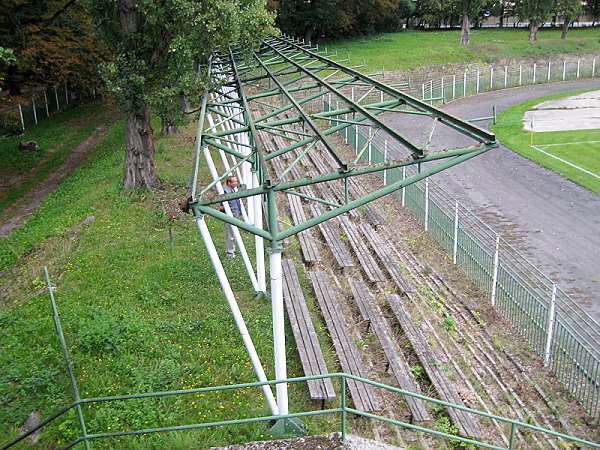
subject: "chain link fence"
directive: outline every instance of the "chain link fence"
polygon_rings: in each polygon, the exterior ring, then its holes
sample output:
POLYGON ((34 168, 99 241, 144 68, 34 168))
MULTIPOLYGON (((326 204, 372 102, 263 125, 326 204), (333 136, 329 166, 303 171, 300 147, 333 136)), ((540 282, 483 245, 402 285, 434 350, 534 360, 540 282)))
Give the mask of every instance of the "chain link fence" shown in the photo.
POLYGON ((89 91, 71 91, 66 88, 60 89, 55 87, 35 96, 31 97, 31 101, 27 104, 21 103, 3 109, 0 113, 0 135, 10 135, 19 134, 36 125, 42 120, 49 117, 52 114, 76 105, 95 99, 97 95, 95 88, 89 91))

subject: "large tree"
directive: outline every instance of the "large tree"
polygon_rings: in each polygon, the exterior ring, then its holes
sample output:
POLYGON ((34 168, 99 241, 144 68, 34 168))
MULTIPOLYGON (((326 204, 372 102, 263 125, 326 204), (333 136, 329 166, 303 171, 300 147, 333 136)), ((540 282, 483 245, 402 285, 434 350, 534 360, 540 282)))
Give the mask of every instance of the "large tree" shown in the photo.
POLYGON ((563 19, 563 26, 561 35, 561 39, 566 39, 569 28, 573 21, 578 17, 582 10, 581 0, 558 0, 557 5, 558 10, 560 15, 563 19))
POLYGON ((199 72, 194 69, 199 65, 206 66, 209 57, 213 50, 227 51, 230 45, 248 49, 257 44, 267 35, 273 32, 271 15, 266 12, 264 0, 207 0, 200 2, 196 0, 87 0, 88 9, 104 39, 114 53, 114 59, 104 67, 103 72, 107 85, 126 114, 126 141, 123 185, 127 189, 145 188, 150 189, 160 186, 154 167, 154 148, 150 115, 150 105, 156 108, 159 115, 165 103, 181 102, 181 95, 198 93, 207 86, 206 68, 199 72))
POLYGON ((0 46, 14 50, 17 59, 4 66, 5 76, 5 84, 11 95, 19 95, 23 84, 48 86, 69 84, 74 89, 90 88, 98 84, 99 80, 97 69, 99 63, 106 60, 108 56, 106 49, 93 35, 93 25, 81 4, 75 0, 4 0, 0 12, 0 46))
POLYGON ((485 0, 460 0, 460 9, 462 17, 461 36, 459 43, 459 45, 467 45, 470 41, 470 31, 472 20, 478 20, 485 2, 485 0))
POLYGON ((556 3, 555 0, 522 0, 519 9, 519 17, 523 20, 529 20, 529 41, 533 42, 537 40, 537 34, 540 25, 542 25, 555 11, 555 7, 556 3))
POLYGON ((600 0, 587 0, 585 5, 584 7, 586 14, 587 14, 592 17, 593 21, 593 25, 595 25, 596 21, 600 16, 600 0))

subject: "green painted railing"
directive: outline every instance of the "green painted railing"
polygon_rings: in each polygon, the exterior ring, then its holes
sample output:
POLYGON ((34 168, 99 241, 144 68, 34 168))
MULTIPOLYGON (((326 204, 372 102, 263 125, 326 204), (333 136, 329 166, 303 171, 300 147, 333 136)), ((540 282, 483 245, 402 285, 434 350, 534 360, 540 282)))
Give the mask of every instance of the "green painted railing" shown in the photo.
POLYGON ((290 383, 304 383, 310 380, 327 378, 340 379, 341 394, 340 406, 327 409, 314 410, 278 416, 270 415, 218 421, 114 432, 83 432, 80 437, 65 445, 63 449, 72 448, 82 443, 88 447, 91 441, 117 437, 201 429, 215 427, 231 426, 261 422, 269 422, 281 419, 301 418, 328 414, 340 415, 340 432, 344 440, 348 432, 347 419, 348 414, 359 416, 450 440, 457 441, 483 448, 499 450, 514 449, 517 432, 533 431, 544 434, 548 438, 600 448, 600 444, 521 422, 456 405, 348 374, 342 373, 335 373, 325 375, 291 378, 285 380, 248 383, 192 389, 128 395, 81 399, 64 408, 24 434, 1 448, 4 450, 9 449, 52 422, 62 417, 71 410, 80 408, 89 404, 184 395, 222 391, 232 391, 250 388, 259 388, 264 385, 275 385, 283 382, 290 383), (499 446, 489 442, 479 441, 420 426, 351 408, 346 400, 346 387, 348 379, 365 383, 388 392, 416 398, 431 404, 458 409, 491 421, 496 421, 505 425, 507 446, 499 446))
MULTIPOLYGON (((454 262, 462 268, 476 285, 491 298, 492 303, 527 343, 531 345, 537 353, 588 414, 600 421, 600 325, 513 247, 470 211, 462 206, 431 180, 422 180, 404 188, 397 193, 404 207, 410 210, 431 234, 452 256, 454 262)), ((386 140, 384 136, 378 136, 371 144, 368 152, 363 153, 362 158, 369 163, 394 160, 399 157, 401 150, 394 147, 392 139, 386 140)), ((353 126, 345 130, 341 135, 352 148, 363 150, 367 140, 362 130, 368 127, 353 126)), ((418 170, 412 166, 401 169, 393 169, 378 173, 384 184, 391 184, 413 175, 418 170)), ((323 110, 330 110, 328 103, 323 101, 323 110)), ((339 110, 339 105, 333 104, 331 110, 339 110)))

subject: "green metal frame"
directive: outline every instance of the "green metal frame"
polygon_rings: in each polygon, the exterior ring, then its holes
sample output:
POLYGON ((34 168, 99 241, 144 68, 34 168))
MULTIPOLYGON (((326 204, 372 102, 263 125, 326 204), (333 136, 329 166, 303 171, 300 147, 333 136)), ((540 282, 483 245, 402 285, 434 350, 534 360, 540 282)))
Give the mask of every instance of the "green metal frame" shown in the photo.
MULTIPOLYGON (((195 166, 190 189, 192 209, 196 217, 205 214, 226 222, 275 243, 297 233, 483 153, 497 146, 494 135, 467 122, 450 115, 323 55, 286 37, 278 37, 264 41, 262 47, 249 58, 230 49, 228 54, 214 54, 209 70, 210 76, 222 82, 220 94, 212 101, 208 92, 204 97, 200 114, 195 166), (346 187, 348 178, 414 164, 424 164, 428 166, 416 175, 401 182, 378 189, 358 198, 347 198, 345 204, 333 206, 326 199, 314 198, 319 202, 330 205, 333 209, 318 217, 282 230, 273 227, 277 213, 275 193, 280 191, 295 194, 298 187, 338 181, 346 187), (207 146, 222 150, 238 159, 250 162, 258 175, 260 186, 213 198, 209 193, 214 183, 198 187, 199 153, 207 146), (378 164, 364 164, 359 155, 351 162, 345 160, 330 137, 352 126, 372 127, 374 137, 379 131, 406 150, 406 156, 401 159, 378 164), (447 126, 469 139, 469 146, 431 153, 426 145, 420 147, 378 117, 384 113, 428 116, 434 125, 447 126), (214 209, 214 205, 224 201, 262 194, 265 204, 267 229, 263 229, 233 218, 214 209), (293 169, 313 152, 327 152, 337 166, 327 172, 308 177, 294 179, 291 175, 293 169), (205 127, 206 114, 213 114, 223 121, 229 120, 235 126, 223 131, 205 127), (249 155, 243 155, 227 144, 240 144, 238 133, 248 133, 252 147, 249 155), (273 151, 268 151, 262 141, 262 133, 275 136, 287 144, 273 151), (333 98, 344 106, 331 111, 315 110, 314 103, 333 98), (277 158, 285 158, 285 169, 279 177, 270 168, 277 158), (237 113, 225 114, 222 109, 234 106, 237 113), (261 115, 255 112, 258 106, 270 110, 261 115), (223 87, 232 88, 236 95, 223 93, 223 87), (354 100, 354 88, 362 90, 359 98, 354 100)), ((220 179, 225 178, 231 170, 220 174, 220 179)))

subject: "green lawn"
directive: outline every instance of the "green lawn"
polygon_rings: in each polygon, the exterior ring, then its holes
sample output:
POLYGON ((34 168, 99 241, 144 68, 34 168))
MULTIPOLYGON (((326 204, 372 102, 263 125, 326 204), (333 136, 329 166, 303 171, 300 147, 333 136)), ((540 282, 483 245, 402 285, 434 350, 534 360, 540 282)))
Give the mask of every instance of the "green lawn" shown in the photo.
POLYGON ((522 121, 525 112, 531 109, 536 105, 547 100, 566 97, 576 94, 572 92, 540 98, 517 105, 504 111, 498 115, 497 124, 491 127, 500 142, 507 147, 518 153, 600 195, 600 134, 600 130, 587 130, 552 132, 536 132, 533 136, 533 148, 531 133, 524 131, 522 121))
MULTIPOLYGON (((73 401, 68 376, 54 328, 48 295, 44 290, 43 266, 47 266, 56 289, 56 299, 81 396, 85 398, 232 384, 257 380, 197 229, 190 216, 181 215, 171 222, 163 208, 169 201, 185 197, 190 170, 193 141, 184 136, 157 140, 157 166, 166 189, 157 193, 126 193, 121 190, 124 124, 119 121, 83 166, 54 192, 30 221, 10 236, 0 240, 0 368, 0 445, 17 436, 17 429, 32 411, 40 410, 45 418, 73 401), (174 235, 172 251, 169 245, 169 227, 174 235)), ((117 402, 84 408, 88 433, 195 423, 205 421, 265 414, 269 411, 258 389, 234 393, 198 394, 153 400, 117 402)), ((225 429, 123 438, 94 443, 94 448, 195 448, 260 439, 267 427, 263 424, 225 429)), ((239 269, 239 261, 225 261, 224 265, 268 377, 273 378, 271 318, 270 302, 255 300, 249 280, 239 269)), ((79 435, 76 415, 72 414, 51 425, 41 439, 41 448, 52 448, 79 435)), ((290 390, 291 408, 296 411, 314 407, 303 387, 290 390)), ((223 250, 223 225, 211 219, 206 219, 218 249, 223 250)), ((292 352, 289 362, 289 376, 302 376, 297 356, 292 352)), ((329 419, 306 420, 312 432, 324 431, 329 419)))
POLYGON ((460 30, 438 31, 422 31, 406 30, 402 32, 383 34, 320 44, 320 50, 327 46, 328 51, 338 51, 338 55, 345 57, 349 51, 352 65, 365 62, 365 70, 374 71, 383 67, 387 70, 402 70, 419 69, 433 65, 463 63, 489 63, 500 60, 517 60, 525 57, 546 58, 555 58, 564 55, 582 55, 600 52, 600 28, 571 29, 566 40, 560 40, 561 29, 544 29, 539 32, 537 42, 531 44, 528 40, 528 30, 524 28, 506 28, 504 29, 474 29, 471 34, 471 43, 467 46, 459 46, 460 30))

